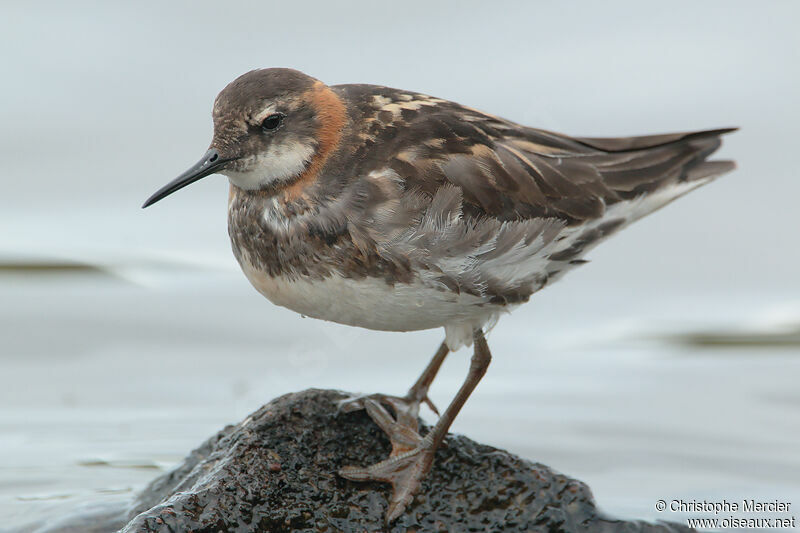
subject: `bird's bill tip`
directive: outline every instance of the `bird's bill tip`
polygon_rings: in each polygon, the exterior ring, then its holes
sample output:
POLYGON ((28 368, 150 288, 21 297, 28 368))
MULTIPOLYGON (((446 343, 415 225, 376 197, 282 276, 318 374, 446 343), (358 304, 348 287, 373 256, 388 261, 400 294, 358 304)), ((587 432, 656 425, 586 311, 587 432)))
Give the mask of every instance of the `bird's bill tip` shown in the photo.
POLYGON ((148 198, 142 206, 143 209, 159 201, 169 195, 179 190, 200 179, 218 171, 230 159, 222 158, 216 149, 210 148, 197 163, 179 176, 161 188, 148 198))

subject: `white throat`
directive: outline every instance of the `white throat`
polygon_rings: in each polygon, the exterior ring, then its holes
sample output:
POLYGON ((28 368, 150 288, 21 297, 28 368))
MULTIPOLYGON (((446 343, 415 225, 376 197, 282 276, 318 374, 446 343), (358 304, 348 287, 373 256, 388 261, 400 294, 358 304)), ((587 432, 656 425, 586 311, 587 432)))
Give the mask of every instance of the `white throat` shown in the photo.
POLYGON ((246 168, 251 169, 243 172, 229 170, 223 171, 232 184, 244 190, 254 190, 262 188, 277 182, 285 181, 297 176, 305 170, 315 151, 311 146, 297 142, 290 146, 280 145, 270 146, 266 152, 248 158, 242 162, 246 168))

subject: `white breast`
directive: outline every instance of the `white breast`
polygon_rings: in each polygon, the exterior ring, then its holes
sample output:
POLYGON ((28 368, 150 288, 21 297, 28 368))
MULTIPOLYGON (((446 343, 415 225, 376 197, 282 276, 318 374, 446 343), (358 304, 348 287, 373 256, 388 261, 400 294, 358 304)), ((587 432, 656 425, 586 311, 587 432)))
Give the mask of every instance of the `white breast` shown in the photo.
POLYGON ((472 331, 495 319, 501 310, 495 306, 485 305, 485 300, 474 296, 435 289, 418 282, 410 284, 396 282, 393 286, 380 279, 372 278, 351 279, 336 275, 320 280, 297 279, 291 280, 281 277, 271 277, 243 262, 242 267, 245 274, 256 289, 273 303, 307 316, 348 325, 383 331, 410 331, 446 327, 446 343, 454 350, 463 345, 470 345, 472 341, 472 331))

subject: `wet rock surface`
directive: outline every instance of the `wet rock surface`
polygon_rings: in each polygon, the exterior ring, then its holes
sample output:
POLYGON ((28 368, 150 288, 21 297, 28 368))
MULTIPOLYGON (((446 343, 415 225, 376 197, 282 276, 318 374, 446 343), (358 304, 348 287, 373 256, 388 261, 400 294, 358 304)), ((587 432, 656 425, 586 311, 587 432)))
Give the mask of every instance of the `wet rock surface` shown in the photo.
POLYGON ((337 415, 335 403, 345 395, 334 391, 310 390, 277 398, 235 426, 228 426, 192 452, 178 468, 154 480, 137 498, 121 531, 129 533, 152 532, 198 532, 389 531, 437 531, 658 532, 691 531, 677 524, 616 521, 599 512, 587 486, 539 464, 528 462, 503 451, 473 442, 465 437, 450 435, 445 446, 437 452, 434 467, 408 511, 388 528, 383 521, 390 486, 382 483, 354 483, 336 476, 339 468, 348 464, 365 465, 384 459, 390 451, 389 441, 363 411, 337 415))

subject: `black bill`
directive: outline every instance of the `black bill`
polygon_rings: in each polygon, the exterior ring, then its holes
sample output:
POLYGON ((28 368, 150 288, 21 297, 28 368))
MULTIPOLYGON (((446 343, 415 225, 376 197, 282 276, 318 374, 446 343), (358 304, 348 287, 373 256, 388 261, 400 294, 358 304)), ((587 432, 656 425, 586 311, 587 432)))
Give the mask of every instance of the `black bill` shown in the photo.
POLYGON ((175 179, 160 189, 147 199, 141 208, 145 208, 186 186, 202 178, 214 173, 226 163, 231 160, 220 157, 216 149, 213 148, 208 150, 202 158, 194 165, 175 179))

